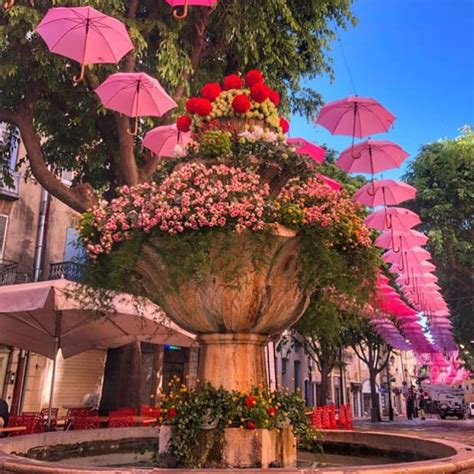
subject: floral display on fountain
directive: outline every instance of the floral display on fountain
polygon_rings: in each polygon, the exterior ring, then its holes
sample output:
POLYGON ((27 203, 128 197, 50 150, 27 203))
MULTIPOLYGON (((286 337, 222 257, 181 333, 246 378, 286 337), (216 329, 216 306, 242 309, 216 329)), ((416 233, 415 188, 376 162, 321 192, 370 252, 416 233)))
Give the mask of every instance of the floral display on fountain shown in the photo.
POLYGON ((201 97, 191 97, 185 104, 190 115, 179 116, 176 123, 178 130, 184 133, 191 130, 193 138, 186 148, 178 150, 175 160, 163 161, 155 181, 131 187, 125 186, 117 190, 117 197, 110 202, 102 202, 83 217, 81 225, 82 234, 90 256, 95 259, 102 254, 108 254, 114 246, 131 238, 138 231, 175 234, 209 228, 227 228, 239 233, 247 229, 256 232, 262 231, 266 224, 279 223, 295 231, 312 225, 326 231, 324 244, 330 247, 338 244, 342 251, 371 246, 370 235, 362 220, 362 207, 352 202, 345 190, 335 191, 317 176, 318 164, 297 152, 294 145, 286 143, 285 133, 288 129, 288 122, 278 114, 279 94, 266 85, 260 72, 254 69, 245 75, 245 82, 236 74, 224 78, 222 87, 219 83, 207 83, 201 90, 201 97))

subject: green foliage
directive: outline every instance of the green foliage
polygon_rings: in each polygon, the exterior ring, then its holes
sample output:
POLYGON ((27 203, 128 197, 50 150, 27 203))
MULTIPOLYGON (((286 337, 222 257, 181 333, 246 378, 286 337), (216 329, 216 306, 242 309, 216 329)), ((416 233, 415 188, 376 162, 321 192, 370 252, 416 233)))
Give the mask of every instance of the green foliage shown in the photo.
MULTIPOLYGON (((232 0, 220 1, 210 14, 200 61, 195 63, 198 26, 209 9, 191 6, 188 20, 178 21, 172 17, 172 8, 163 0, 140 0, 136 17, 127 18, 130 0, 36 0, 34 9, 25 1, 20 1, 8 12, 0 11, 0 86, 1 108, 16 110, 27 93, 32 100, 37 132, 44 138, 43 151, 46 159, 58 172, 63 169, 74 170, 76 183, 86 182, 100 190, 113 190, 123 179, 119 172, 117 150, 118 137, 113 114, 101 107, 93 89, 93 84, 102 82, 108 75, 121 69, 114 65, 97 65, 89 67, 92 80, 73 87, 71 77, 79 71, 79 64, 66 58, 50 53, 41 38, 33 31, 48 9, 53 6, 67 6, 90 5, 125 22, 135 45, 137 68, 157 77, 169 93, 184 96, 197 93, 204 83, 231 72, 237 72, 259 67, 265 75, 270 86, 277 88, 282 95, 284 109, 312 117, 322 102, 317 92, 301 89, 300 80, 332 73, 329 54, 331 41, 335 38, 335 30, 356 22, 350 11, 351 0, 314 0, 302 2, 298 0, 232 0)), ((136 140, 135 155, 140 162, 143 154, 141 140, 136 140)), ((161 119, 149 119, 146 126, 160 125, 161 119)))
POLYGON ((430 238, 427 248, 432 252, 433 261, 437 266, 437 272, 444 295, 450 307, 454 324, 454 332, 457 340, 466 347, 461 353, 471 368, 474 368, 474 346, 470 341, 474 340, 474 320, 472 316, 474 309, 472 268, 474 261, 474 237, 472 225, 474 221, 474 131, 466 126, 458 138, 451 140, 441 140, 423 146, 416 158, 410 165, 404 180, 417 188, 417 198, 406 205, 419 214, 422 221, 421 230, 427 233, 430 238))
POLYGON ((299 393, 293 394, 280 391, 273 392, 265 388, 255 387, 248 392, 228 391, 221 387, 217 389, 208 383, 196 388, 190 389, 185 385, 180 385, 180 379, 175 379, 170 384, 170 393, 160 395, 159 401, 162 412, 161 423, 173 426, 173 434, 167 448, 181 468, 218 467, 222 450, 224 428, 259 429, 275 429, 290 424, 299 442, 307 446, 316 446, 317 432, 312 428, 306 415, 304 403, 299 393), (209 431, 202 428, 211 428, 217 436, 209 436, 209 431))
POLYGON ((231 140, 230 135, 228 132, 217 130, 213 130, 205 132, 201 135, 199 145, 199 151, 202 156, 207 157, 228 156, 231 152, 231 140))

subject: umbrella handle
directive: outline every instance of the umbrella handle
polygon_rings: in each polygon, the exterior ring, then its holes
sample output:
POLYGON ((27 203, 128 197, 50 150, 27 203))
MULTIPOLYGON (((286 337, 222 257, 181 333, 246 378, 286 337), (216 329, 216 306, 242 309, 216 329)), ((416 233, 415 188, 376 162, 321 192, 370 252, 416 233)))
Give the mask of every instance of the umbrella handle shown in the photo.
POLYGON ((80 76, 73 76, 73 81, 75 85, 76 85, 81 82, 84 78, 85 68, 85 64, 81 64, 80 76))
POLYGON ((402 264, 400 265, 398 265, 399 270, 402 271, 405 269, 403 254, 402 252, 401 259, 402 264))
POLYGON ((367 191, 367 194, 370 196, 375 196, 376 193, 375 186, 374 178, 372 176, 371 185, 367 191))
POLYGON ((132 130, 128 128, 127 130, 127 134, 131 136, 136 136, 138 133, 138 117, 135 117, 135 123, 133 132, 132 130))
MULTIPOLYGON (((399 248, 395 248, 395 242, 393 234, 393 228, 392 231, 392 249, 394 253, 400 253, 401 249, 401 244, 399 248)), ((401 236, 400 238, 400 243, 401 241, 401 236)))
POLYGON ((361 156, 361 152, 357 153, 359 154, 354 154, 354 136, 352 136, 351 154, 352 159, 356 160, 360 158, 361 156))
POLYGON ((183 13, 181 14, 179 14, 177 9, 173 10, 173 15, 176 19, 181 20, 186 18, 188 14, 188 0, 186 0, 183 9, 183 13))

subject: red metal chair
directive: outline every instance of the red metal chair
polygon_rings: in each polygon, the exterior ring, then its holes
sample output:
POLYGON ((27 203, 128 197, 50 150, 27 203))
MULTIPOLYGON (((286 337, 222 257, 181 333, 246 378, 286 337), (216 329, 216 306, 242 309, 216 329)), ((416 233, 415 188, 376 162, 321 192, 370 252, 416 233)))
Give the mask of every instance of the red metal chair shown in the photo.
POLYGON ((71 430, 84 430, 97 429, 100 427, 99 420, 98 416, 85 416, 83 417, 75 417, 72 421, 71 430))
POLYGON ((315 407, 312 413, 311 414, 311 422, 312 426, 318 429, 321 429, 323 425, 322 420, 322 409, 319 407, 315 407))
POLYGON ((9 419, 8 427, 11 428, 25 426, 26 430, 11 433, 11 436, 14 436, 30 434, 39 433, 44 431, 44 426, 41 415, 37 413, 28 412, 21 415, 11 415, 9 419))
POLYGON ((68 409, 66 417, 66 421, 64 427, 64 431, 71 429, 73 423, 75 419, 79 418, 90 417, 96 417, 98 413, 97 414, 97 410, 92 410, 88 408, 76 408, 72 409, 68 409))
POLYGON ((329 406, 323 406, 322 409, 321 428, 324 429, 330 429, 330 423, 329 406))
POLYGON ((336 415, 336 409, 335 405, 330 405, 328 408, 329 425, 329 429, 335 429, 337 428, 336 415))
POLYGON ((346 424, 345 425, 345 429, 350 430, 354 429, 353 428, 353 420, 352 416, 351 405, 349 404, 348 403, 345 407, 345 420, 346 424))
POLYGON ((110 417, 108 423, 108 427, 111 428, 122 428, 135 426, 134 416, 123 416, 121 417, 110 417))

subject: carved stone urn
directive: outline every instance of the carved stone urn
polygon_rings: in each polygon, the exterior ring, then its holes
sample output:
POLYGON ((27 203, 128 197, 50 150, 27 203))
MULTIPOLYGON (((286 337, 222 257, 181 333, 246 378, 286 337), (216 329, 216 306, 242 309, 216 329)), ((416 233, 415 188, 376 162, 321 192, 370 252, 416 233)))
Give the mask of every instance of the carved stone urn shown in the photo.
POLYGON ((245 391, 260 384, 265 384, 264 348, 270 335, 281 332, 297 321, 304 312, 309 302, 309 295, 299 287, 298 275, 299 240, 292 231, 279 225, 268 225, 263 234, 216 232, 209 246, 207 262, 198 278, 180 273, 180 261, 162 257, 169 249, 159 237, 150 237, 144 245, 137 265, 137 269, 147 294, 181 327, 196 334, 201 347, 199 374, 201 380, 210 382, 214 386, 245 391))

